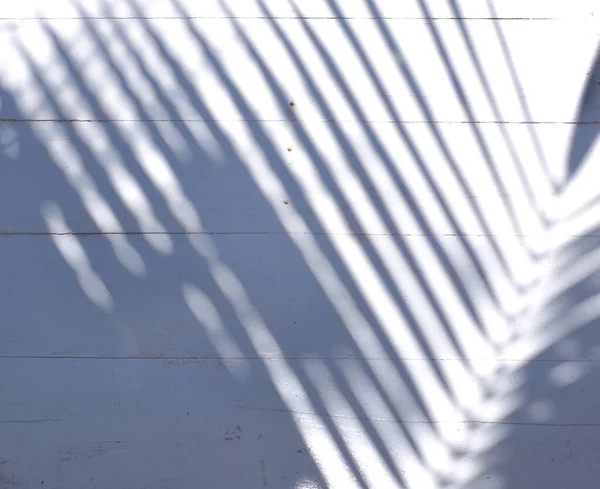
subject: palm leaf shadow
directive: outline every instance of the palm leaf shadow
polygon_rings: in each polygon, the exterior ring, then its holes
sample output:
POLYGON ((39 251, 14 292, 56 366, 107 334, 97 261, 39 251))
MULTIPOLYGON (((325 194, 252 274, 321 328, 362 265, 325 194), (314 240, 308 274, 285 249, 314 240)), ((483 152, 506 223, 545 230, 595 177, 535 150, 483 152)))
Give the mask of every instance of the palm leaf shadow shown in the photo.
POLYGON ((568 157, 567 182, 571 180, 580 170, 590 150, 594 144, 600 133, 600 123, 598 114, 600 113, 600 47, 599 47, 590 71, 589 71, 586 83, 581 96, 577 116, 575 120, 576 126, 575 132, 572 139, 568 157))

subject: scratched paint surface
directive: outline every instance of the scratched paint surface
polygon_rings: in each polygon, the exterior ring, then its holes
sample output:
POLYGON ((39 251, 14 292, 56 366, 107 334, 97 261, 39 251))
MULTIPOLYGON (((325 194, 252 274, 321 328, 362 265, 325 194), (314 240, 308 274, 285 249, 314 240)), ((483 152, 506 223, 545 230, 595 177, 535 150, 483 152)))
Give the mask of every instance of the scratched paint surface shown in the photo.
POLYGON ((598 168, 600 115, 600 12, 592 1, 341 0, 209 0, 25 0, 0 4, 0 487, 176 489, 199 488, 313 488, 507 489, 595 487, 600 475, 599 319, 600 255, 598 168))

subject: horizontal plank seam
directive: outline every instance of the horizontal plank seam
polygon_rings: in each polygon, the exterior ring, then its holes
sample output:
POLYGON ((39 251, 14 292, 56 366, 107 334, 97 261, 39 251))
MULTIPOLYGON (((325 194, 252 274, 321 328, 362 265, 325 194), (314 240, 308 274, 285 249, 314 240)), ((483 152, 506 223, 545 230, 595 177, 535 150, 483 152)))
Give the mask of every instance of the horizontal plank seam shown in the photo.
POLYGON ((470 420, 459 421, 445 420, 417 420, 395 419, 361 416, 351 416, 327 413, 325 414, 321 413, 292 410, 281 408, 275 408, 259 407, 235 405, 230 407, 242 409, 281 412, 312 416, 316 416, 326 418, 335 418, 365 420, 369 421, 398 423, 411 424, 458 424, 505 425, 530 426, 537 427, 600 427, 600 423, 555 423, 496 421, 470 420))
POLYGON ((291 16, 89 16, 57 17, 53 16, 47 17, 43 16, 29 17, 0 17, 0 21, 54 20, 222 20, 316 20, 420 20, 424 21, 433 20, 443 20, 492 21, 555 21, 586 20, 585 16, 577 17, 454 17, 450 16, 428 17, 405 16, 297 16, 289 15, 291 16))
POLYGON ((410 237, 519 237, 525 238, 534 237, 573 238, 600 238, 600 234, 569 234, 547 233, 516 234, 514 233, 497 234, 485 233, 365 233, 321 232, 290 232, 268 231, 201 231, 147 232, 136 231, 128 232, 60 232, 56 233, 44 232, 9 231, 0 231, 0 237, 12 237, 23 236, 38 237, 51 236, 75 236, 88 237, 105 236, 153 236, 157 235, 174 236, 212 235, 257 236, 264 236, 273 235, 277 236, 298 235, 325 236, 387 236, 410 237))
MULTIPOLYGON (((208 356, 163 356, 157 355, 147 356, 112 356, 90 355, 0 355, 0 360, 123 360, 134 360, 145 361, 149 360, 172 361, 241 361, 245 360, 256 361, 274 361, 305 360, 312 361, 335 360, 345 360, 360 361, 364 360, 383 361, 391 360, 413 362, 427 362, 431 361, 444 362, 461 362, 465 360, 488 360, 496 362, 522 363, 524 359, 514 358, 480 358, 476 357, 454 358, 432 358, 424 357, 420 358, 396 357, 318 357, 314 356, 310 357, 274 355, 270 356, 251 356, 221 357, 212 355, 208 356)), ((600 360, 574 359, 534 359, 526 361, 528 365, 537 363, 544 364, 562 363, 567 362, 572 363, 593 364, 600 363, 600 360)))
POLYGON ((63 421, 63 419, 57 418, 54 418, 50 419, 43 419, 21 420, 0 420, 0 424, 22 423, 27 424, 33 424, 51 422, 63 421))
MULTIPOLYGON (((405 120, 405 121, 389 119, 299 119, 305 122, 354 122, 377 123, 406 124, 440 124, 444 125, 457 124, 470 125, 474 124, 505 125, 596 125, 600 124, 600 120, 582 121, 495 121, 491 120, 483 121, 464 121, 434 120, 405 120)), ((35 119, 25 118, 0 118, 0 122, 21 123, 98 123, 125 122, 263 122, 267 123, 272 122, 292 122, 298 120, 293 118, 273 119, 159 119, 84 119, 76 118, 66 119, 44 118, 35 119)))

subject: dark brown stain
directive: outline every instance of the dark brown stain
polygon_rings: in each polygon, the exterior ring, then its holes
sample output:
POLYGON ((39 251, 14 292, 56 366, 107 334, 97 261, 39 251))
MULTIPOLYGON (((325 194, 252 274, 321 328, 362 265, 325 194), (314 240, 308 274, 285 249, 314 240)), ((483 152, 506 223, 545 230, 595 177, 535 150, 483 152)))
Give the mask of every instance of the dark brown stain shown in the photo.
POLYGON ((290 148, 289 146, 287 149, 288 152, 291 152, 292 150, 291 146, 290 148))
POLYGON ((289 200, 285 200, 282 202, 286 205, 288 205, 289 204, 289 200))
POLYGON ((296 105, 294 101, 290 101, 289 104, 290 107, 295 107, 296 105))

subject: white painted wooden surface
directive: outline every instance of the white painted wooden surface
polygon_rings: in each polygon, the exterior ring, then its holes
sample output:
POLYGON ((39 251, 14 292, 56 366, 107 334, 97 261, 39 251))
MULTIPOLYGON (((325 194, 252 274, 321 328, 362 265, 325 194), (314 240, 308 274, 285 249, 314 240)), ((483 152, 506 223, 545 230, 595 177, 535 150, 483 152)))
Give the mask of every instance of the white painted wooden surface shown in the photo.
POLYGON ((185 489, 190 488, 445 488, 468 489, 594 488, 600 477, 599 308, 600 233, 597 136, 600 128, 600 10, 590 1, 305 0, 294 3, 281 0, 21 0, 0 6, 0 487, 185 489))

